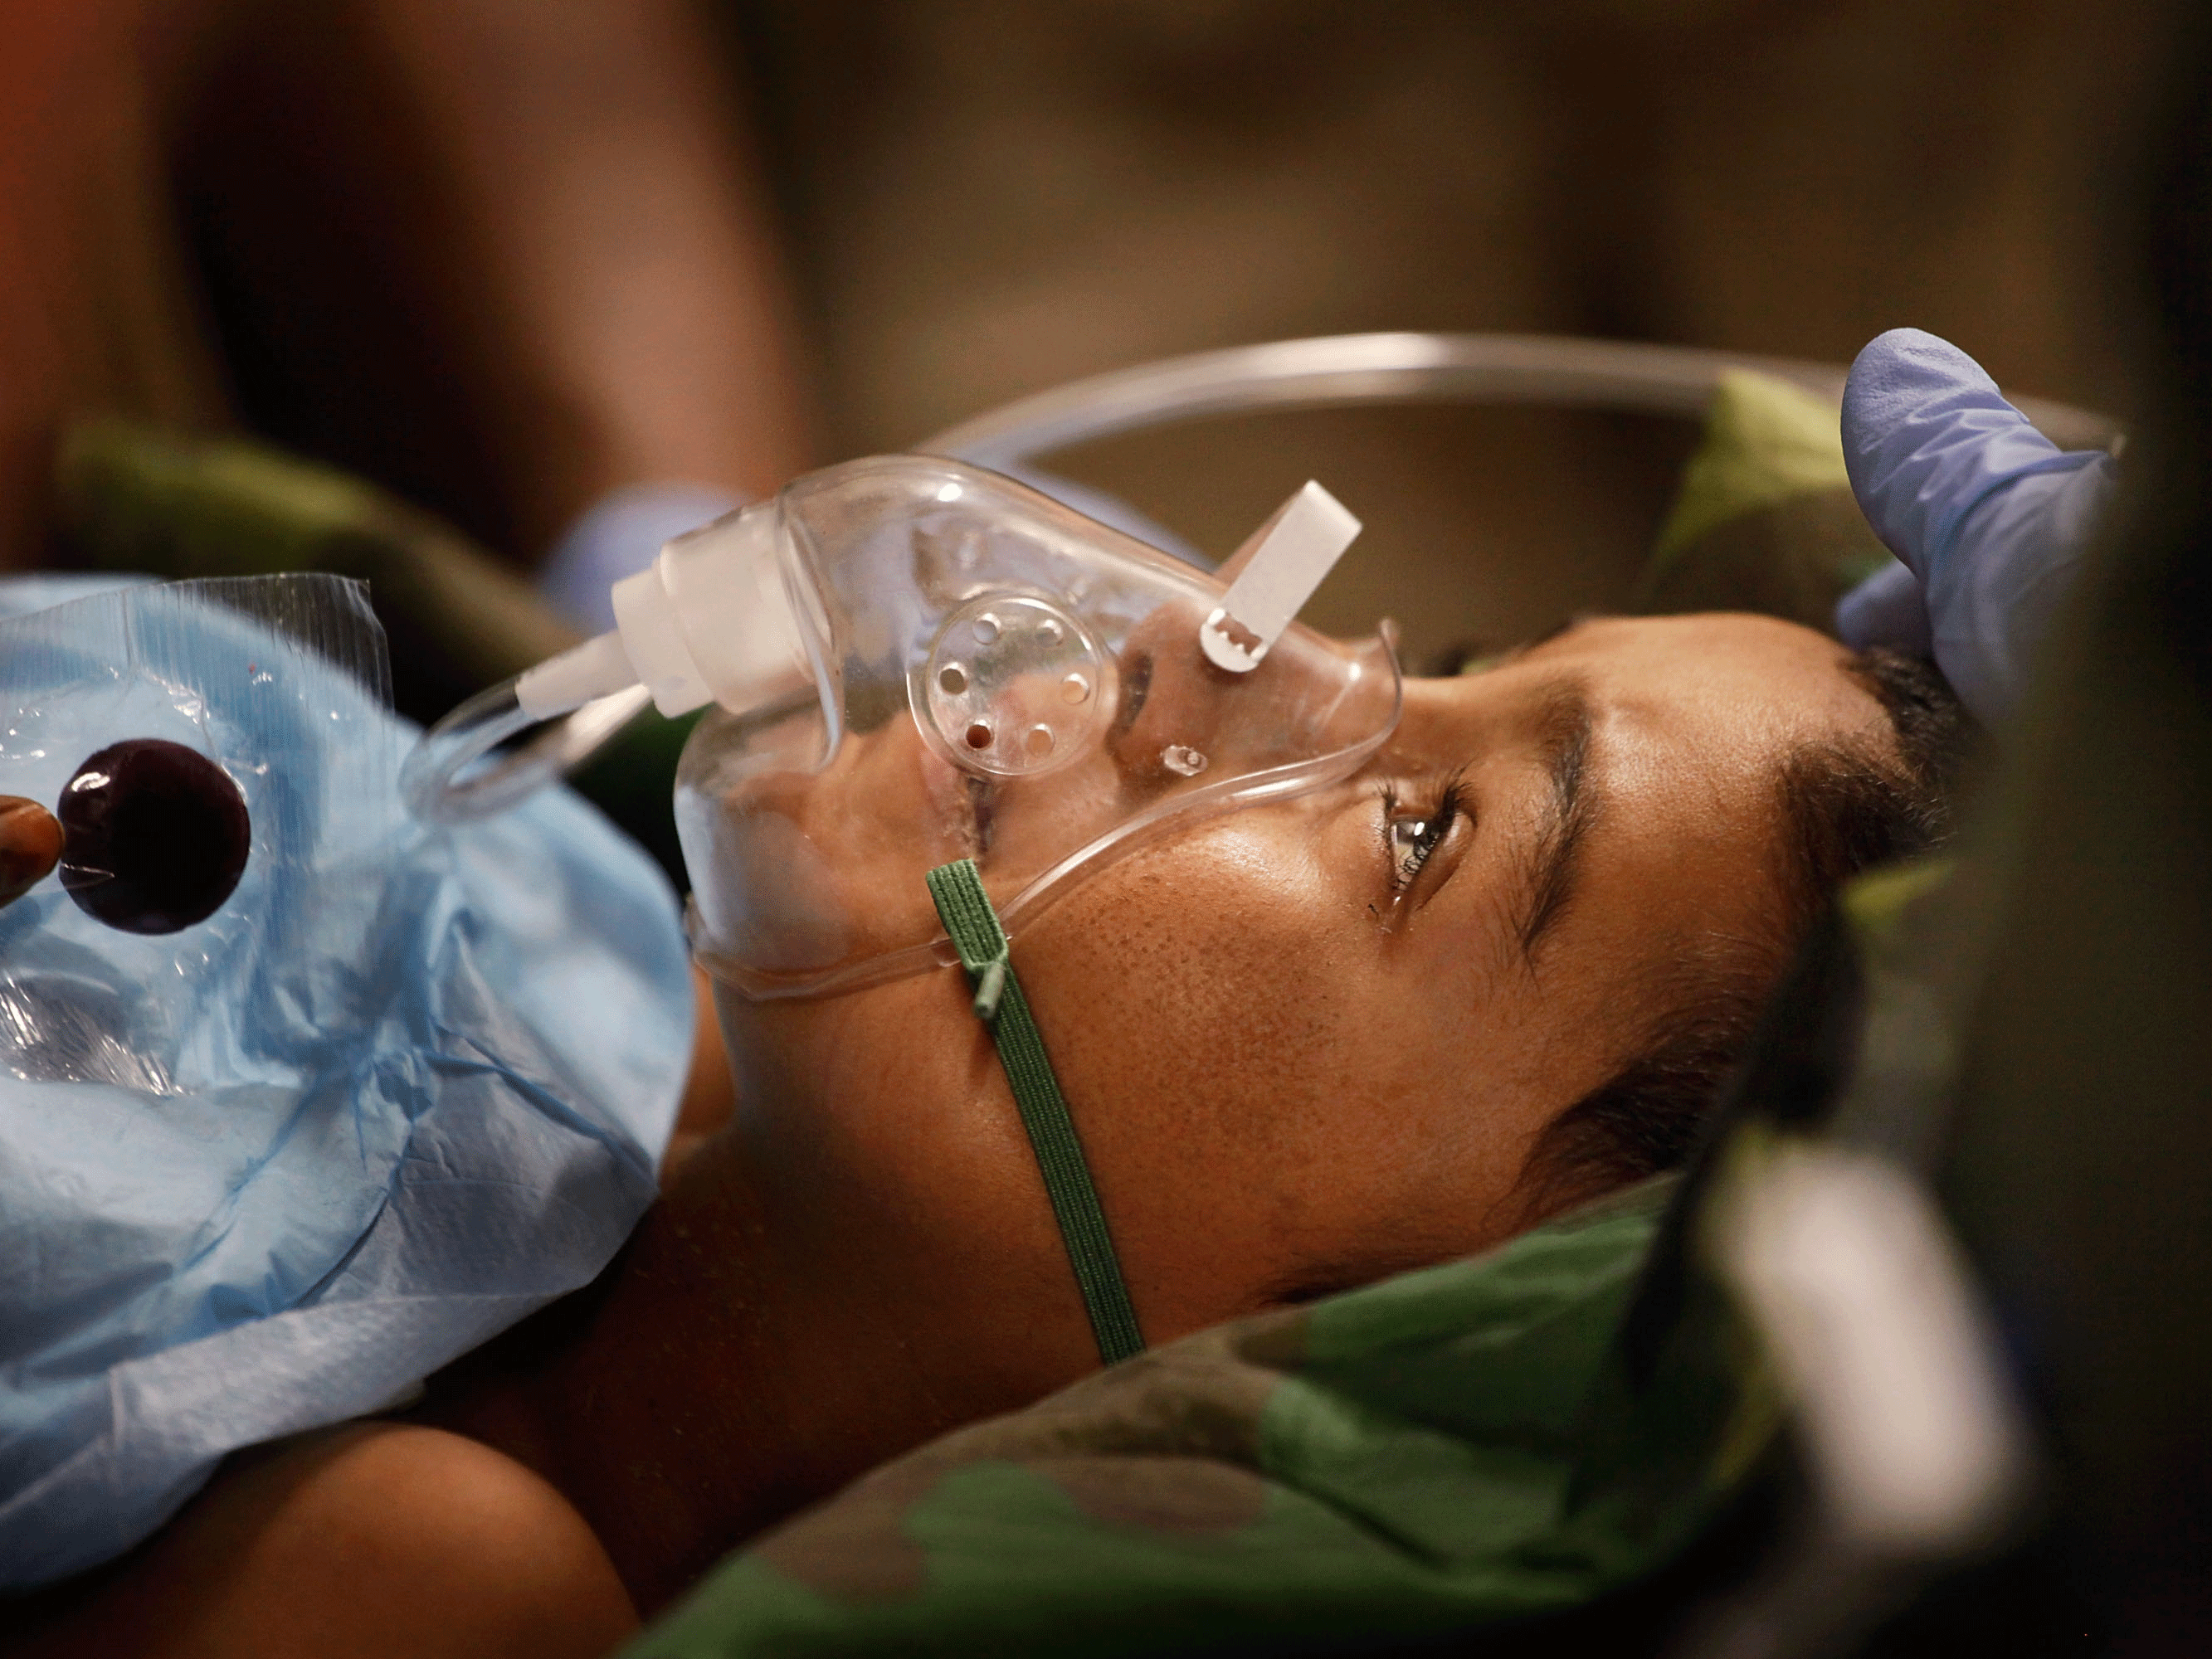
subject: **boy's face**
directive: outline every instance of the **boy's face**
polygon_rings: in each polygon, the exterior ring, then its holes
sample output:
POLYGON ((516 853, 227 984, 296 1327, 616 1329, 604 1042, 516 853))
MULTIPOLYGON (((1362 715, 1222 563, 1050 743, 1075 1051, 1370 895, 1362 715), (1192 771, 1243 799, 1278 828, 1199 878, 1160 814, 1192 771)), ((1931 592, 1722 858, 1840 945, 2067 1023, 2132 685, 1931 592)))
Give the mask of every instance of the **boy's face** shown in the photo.
MULTIPOLYGON (((1842 647, 1808 629, 1760 617, 1716 616, 1589 621, 1478 675, 1407 683, 1404 720, 1386 750, 1353 780, 1303 799, 1207 820, 1101 871, 1022 933, 1014 958, 1084 1143, 1146 1337, 1155 1343, 1239 1314, 1482 1249, 1527 1222, 1524 1163, 1544 1127, 1642 1048, 1680 969, 1731 941, 1780 957, 1783 760, 1802 744, 1887 740, 1881 708, 1842 668, 1842 647)), ((741 1103, 724 1144, 680 1176, 742 1186, 758 1285, 771 1285, 798 1384, 842 1394, 878 1383, 956 1422, 1032 1399, 1096 1365, 1091 1333, 1009 1089, 962 974, 950 969, 836 999, 752 1004, 725 993, 720 1011, 741 1103)))

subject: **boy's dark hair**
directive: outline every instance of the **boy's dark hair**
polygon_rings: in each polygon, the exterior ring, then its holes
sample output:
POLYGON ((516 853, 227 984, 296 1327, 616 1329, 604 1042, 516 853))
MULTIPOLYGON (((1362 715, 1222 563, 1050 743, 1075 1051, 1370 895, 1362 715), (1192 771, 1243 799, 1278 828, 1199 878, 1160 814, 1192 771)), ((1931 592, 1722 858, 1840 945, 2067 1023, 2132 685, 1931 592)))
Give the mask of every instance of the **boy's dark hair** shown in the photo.
POLYGON ((1784 964, 1844 883, 1871 866, 1931 850, 1948 839, 1953 825, 1953 797, 1973 744, 1975 729, 1954 692, 1931 663, 1878 647, 1855 656, 1845 667, 1885 708, 1894 736, 1894 755, 1869 744, 1823 744, 1800 748, 1787 757, 1777 779, 1785 829, 1776 875, 1784 903, 1767 939, 1717 940, 1703 957, 1670 961, 1654 969, 1653 1001, 1668 1009, 1637 1057, 1553 1120, 1530 1155, 1524 1187, 1534 1215, 1682 1164, 1694 1146, 1721 1085, 1746 1055, 1763 1005, 1784 964))

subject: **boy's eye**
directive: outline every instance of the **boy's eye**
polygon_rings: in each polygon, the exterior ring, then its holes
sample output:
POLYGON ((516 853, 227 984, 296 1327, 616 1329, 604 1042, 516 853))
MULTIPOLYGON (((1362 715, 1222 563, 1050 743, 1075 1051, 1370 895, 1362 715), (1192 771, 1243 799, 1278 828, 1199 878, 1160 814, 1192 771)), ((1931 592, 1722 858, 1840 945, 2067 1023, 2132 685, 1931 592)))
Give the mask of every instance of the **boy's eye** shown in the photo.
POLYGON ((1419 811, 1403 811, 1394 793, 1386 794, 1385 831, 1392 884, 1402 891, 1408 887, 1467 807, 1461 781, 1455 777, 1448 783, 1433 809, 1419 811))
POLYGON ((1389 821, 1389 834, 1394 881, 1402 888, 1413 880, 1449 827, 1449 819, 1431 816, 1418 817, 1398 817, 1389 821))

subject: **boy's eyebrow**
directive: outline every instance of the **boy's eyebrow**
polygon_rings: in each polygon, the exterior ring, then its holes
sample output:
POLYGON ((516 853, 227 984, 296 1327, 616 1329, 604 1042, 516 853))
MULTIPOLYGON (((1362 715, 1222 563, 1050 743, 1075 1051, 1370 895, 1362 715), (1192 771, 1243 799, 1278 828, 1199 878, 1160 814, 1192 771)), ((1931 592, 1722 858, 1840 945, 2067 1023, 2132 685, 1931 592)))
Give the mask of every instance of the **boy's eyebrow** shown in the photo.
POLYGON ((1559 681, 1546 690, 1538 726, 1540 750, 1549 786, 1549 799, 1527 861, 1527 879, 1516 933, 1525 965, 1533 971, 1534 951, 1540 939, 1564 914, 1572 896, 1579 854, 1599 805, 1597 792, 1591 787, 1588 754, 1594 720, 1587 690, 1578 678, 1559 681))

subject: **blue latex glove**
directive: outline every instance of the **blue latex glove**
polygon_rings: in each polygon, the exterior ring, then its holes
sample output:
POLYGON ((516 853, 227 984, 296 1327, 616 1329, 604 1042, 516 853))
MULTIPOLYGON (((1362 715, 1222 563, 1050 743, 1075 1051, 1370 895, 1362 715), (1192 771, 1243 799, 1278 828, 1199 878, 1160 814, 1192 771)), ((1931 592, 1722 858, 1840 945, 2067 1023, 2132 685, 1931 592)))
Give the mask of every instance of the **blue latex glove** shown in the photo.
POLYGON ((2116 479, 2116 462, 2102 450, 2062 452, 2035 429, 1969 356, 1922 330, 1897 329, 1880 336, 1861 351, 1849 375, 1841 421, 1845 462, 1856 501, 1879 538, 1900 560, 1849 592, 1837 607, 1838 633, 1856 647, 1883 643, 1930 653, 1967 706, 1984 723, 1998 723, 2016 706, 2032 657, 2087 551, 2116 479))

